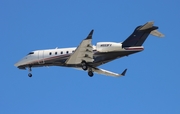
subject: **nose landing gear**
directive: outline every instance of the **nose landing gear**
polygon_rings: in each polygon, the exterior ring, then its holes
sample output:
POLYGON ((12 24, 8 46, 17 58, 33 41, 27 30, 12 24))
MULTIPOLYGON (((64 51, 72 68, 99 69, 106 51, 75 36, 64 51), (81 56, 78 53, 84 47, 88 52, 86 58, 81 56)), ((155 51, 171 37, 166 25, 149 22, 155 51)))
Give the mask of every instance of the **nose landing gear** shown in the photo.
POLYGON ((32 71, 31 67, 28 67, 29 74, 28 75, 29 77, 33 77, 32 76, 31 70, 32 71))
POLYGON ((29 73, 28 76, 31 77, 32 77, 32 73, 29 73))

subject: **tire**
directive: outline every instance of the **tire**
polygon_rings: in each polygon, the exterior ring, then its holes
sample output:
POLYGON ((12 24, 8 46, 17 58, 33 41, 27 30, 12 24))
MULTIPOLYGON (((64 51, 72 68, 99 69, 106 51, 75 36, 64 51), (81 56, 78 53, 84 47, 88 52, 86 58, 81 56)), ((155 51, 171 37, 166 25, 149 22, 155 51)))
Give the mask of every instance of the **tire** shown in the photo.
POLYGON ((86 71, 88 68, 85 64, 83 67, 82 65, 82 69, 86 71))
POLYGON ((85 70, 89 69, 88 68, 87 63, 84 61, 82 61, 81 66, 82 64, 82 69, 85 70))
POLYGON ((88 74, 90 77, 93 77, 94 73, 91 71, 89 71, 88 74))
POLYGON ((30 73, 27 75, 30 77, 32 77, 32 74, 30 73))

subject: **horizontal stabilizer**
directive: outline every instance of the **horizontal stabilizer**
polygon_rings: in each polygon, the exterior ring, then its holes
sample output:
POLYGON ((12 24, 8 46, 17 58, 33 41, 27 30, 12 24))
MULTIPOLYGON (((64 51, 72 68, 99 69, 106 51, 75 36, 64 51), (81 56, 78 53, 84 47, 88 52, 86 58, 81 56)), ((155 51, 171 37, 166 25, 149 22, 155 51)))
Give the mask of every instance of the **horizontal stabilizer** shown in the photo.
POLYGON ((142 26, 139 30, 145 30, 153 27, 154 23, 153 21, 149 22, 148 22, 142 26))
POLYGON ((158 37, 164 37, 164 34, 161 33, 157 30, 153 30, 153 32, 152 30, 150 34, 158 37))

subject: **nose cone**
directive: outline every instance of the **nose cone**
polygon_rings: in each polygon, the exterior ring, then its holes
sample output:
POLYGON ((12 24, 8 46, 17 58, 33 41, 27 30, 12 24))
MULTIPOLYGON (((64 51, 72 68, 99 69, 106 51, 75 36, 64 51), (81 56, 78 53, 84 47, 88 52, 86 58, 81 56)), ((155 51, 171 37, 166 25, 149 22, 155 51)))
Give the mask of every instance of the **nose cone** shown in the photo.
POLYGON ((23 66, 24 64, 23 60, 22 60, 18 61, 18 62, 14 64, 14 66, 20 69, 25 69, 25 66, 23 66))
POLYGON ((17 67, 21 65, 19 60, 18 62, 13 65, 16 67, 17 67))

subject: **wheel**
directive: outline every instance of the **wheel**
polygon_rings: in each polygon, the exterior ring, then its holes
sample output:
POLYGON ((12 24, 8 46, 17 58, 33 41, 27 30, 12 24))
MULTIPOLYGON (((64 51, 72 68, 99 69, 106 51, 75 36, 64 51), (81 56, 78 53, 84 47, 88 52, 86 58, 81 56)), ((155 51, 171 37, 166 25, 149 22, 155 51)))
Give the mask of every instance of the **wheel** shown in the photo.
POLYGON ((89 71, 88 74, 90 77, 94 77, 92 76, 94 75, 92 71, 89 71))
POLYGON ((82 68, 83 70, 87 70, 89 68, 85 65, 83 65, 82 68))
POLYGON ((88 69, 87 64, 85 61, 82 61, 81 66, 82 64, 82 69, 85 70, 87 70, 88 69))
POLYGON ((30 73, 27 75, 30 77, 32 77, 32 74, 30 73))

